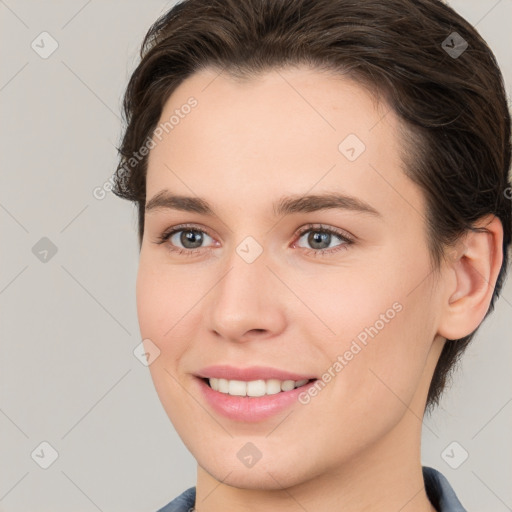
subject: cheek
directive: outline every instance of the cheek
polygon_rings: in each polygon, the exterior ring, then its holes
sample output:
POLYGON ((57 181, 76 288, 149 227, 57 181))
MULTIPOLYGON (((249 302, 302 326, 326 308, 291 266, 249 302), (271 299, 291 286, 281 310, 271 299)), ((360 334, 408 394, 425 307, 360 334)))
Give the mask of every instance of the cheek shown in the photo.
POLYGON ((416 262, 412 265, 403 261, 393 266, 387 266, 385 272, 376 270, 352 276, 346 274, 344 280, 326 279, 316 283, 309 295, 311 302, 307 304, 317 312, 323 322, 329 329, 326 336, 319 336, 329 362, 323 370, 327 373, 334 374, 332 391, 337 394, 341 403, 346 404, 352 413, 365 414, 376 408, 394 414, 398 409, 403 410, 403 404, 411 401, 422 376, 435 332, 434 309, 429 287, 430 282, 416 262))
POLYGON ((142 337, 152 339, 163 350, 166 341, 174 337, 177 332, 187 324, 183 320, 194 301, 195 294, 193 293, 194 287, 191 283, 187 283, 178 273, 173 273, 164 269, 149 258, 141 254, 136 283, 136 298, 138 319, 142 337))
POLYGON ((136 292, 137 312, 140 331, 142 339, 150 339, 160 352, 157 358, 148 366, 155 388, 164 408, 168 412, 174 409, 180 395, 180 386, 175 379, 180 379, 180 362, 189 345, 188 340, 193 338, 192 325, 188 320, 192 317, 186 313, 194 302, 192 297, 188 299, 183 292, 177 292, 179 285, 171 276, 145 258, 141 257, 137 277, 136 292))
POLYGON ((157 277, 141 259, 138 271, 136 285, 136 299, 138 320, 142 338, 148 338, 159 345, 158 341, 162 336, 162 326, 164 322, 163 312, 167 309, 167 303, 168 297, 163 297, 162 291, 162 287, 159 283, 157 277))
POLYGON ((193 334, 186 331, 188 326, 186 312, 194 302, 191 296, 190 300, 175 291, 178 287, 175 280, 147 258, 141 255, 137 277, 136 288, 136 296, 138 320, 141 335, 143 339, 149 339, 160 349, 160 354, 149 366, 150 374, 158 396, 164 408, 172 422, 180 426, 180 418, 190 418, 196 411, 190 409, 191 405, 183 398, 183 388, 179 381, 181 377, 180 372, 180 361, 188 345, 187 341, 193 334))
POLYGON ((373 304, 373 315, 364 317, 366 324, 355 337, 350 338, 348 350, 345 354, 351 357, 344 370, 343 402, 355 407, 354 415, 359 417, 379 411, 378 417, 383 424, 392 423, 405 412, 405 404, 410 405, 421 382, 428 358, 433 337, 431 317, 422 302, 401 297, 400 301, 394 301, 395 308, 389 308, 389 303, 373 304))

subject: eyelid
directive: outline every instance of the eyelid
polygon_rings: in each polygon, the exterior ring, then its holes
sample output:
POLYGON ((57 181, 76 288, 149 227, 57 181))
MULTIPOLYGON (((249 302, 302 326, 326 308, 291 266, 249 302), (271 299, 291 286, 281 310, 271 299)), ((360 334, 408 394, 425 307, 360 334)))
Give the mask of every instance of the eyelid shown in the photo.
POLYGON ((167 240, 173 234, 180 231, 191 230, 203 232, 209 236, 213 239, 215 238, 207 229, 196 224, 188 223, 180 224, 167 229, 160 235, 159 234, 159 239, 163 239, 167 240))
POLYGON ((356 237, 347 231, 340 228, 336 228, 332 226, 316 223, 308 224, 298 229, 295 236, 302 236, 305 232, 312 231, 322 231, 337 235, 347 241, 354 242, 356 241, 356 237))

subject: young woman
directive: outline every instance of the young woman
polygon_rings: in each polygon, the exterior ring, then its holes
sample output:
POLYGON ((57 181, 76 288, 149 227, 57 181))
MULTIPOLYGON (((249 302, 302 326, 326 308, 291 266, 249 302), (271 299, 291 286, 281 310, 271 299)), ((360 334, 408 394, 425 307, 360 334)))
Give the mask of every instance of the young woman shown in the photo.
POLYGON ((504 281, 511 237, 510 168, 510 119, 501 75, 491 51, 472 26, 438 0, 187 0, 175 6, 152 26, 143 43, 141 61, 130 80, 124 102, 127 123, 116 180, 115 194, 138 203, 140 258, 137 286, 138 317, 156 390, 175 429, 197 461, 197 484, 160 510, 164 511, 336 511, 464 511, 446 479, 434 469, 420 466, 421 422, 426 409, 437 403, 450 370, 495 302, 504 281))

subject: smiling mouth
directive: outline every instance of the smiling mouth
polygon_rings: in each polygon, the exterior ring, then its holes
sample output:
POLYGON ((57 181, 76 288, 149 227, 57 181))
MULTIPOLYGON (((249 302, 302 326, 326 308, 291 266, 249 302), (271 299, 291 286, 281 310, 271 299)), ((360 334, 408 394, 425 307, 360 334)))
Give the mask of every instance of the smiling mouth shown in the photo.
POLYGON ((269 395, 273 395, 289 391, 304 386, 318 379, 304 379, 296 381, 292 380, 264 379, 250 381, 232 380, 217 378, 201 378, 213 390, 227 395, 243 397, 259 397, 269 395))

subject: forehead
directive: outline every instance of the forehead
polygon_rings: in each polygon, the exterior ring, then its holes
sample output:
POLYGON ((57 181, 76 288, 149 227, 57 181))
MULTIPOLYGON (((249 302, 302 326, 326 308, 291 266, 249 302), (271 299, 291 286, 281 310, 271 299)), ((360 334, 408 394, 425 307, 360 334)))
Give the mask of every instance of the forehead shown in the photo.
POLYGON ((357 196, 372 204, 390 207, 392 203, 401 215, 411 208, 411 202, 420 204, 422 200, 419 190, 404 174, 402 156, 404 147, 400 135, 400 122, 387 104, 378 101, 366 88, 342 76, 301 67, 269 71, 254 78, 242 80, 213 69, 201 70, 185 80, 172 94, 165 105, 159 121, 160 135, 153 138, 155 145, 150 151, 147 184, 147 199, 165 188, 171 188, 173 192, 210 198, 212 203, 239 200, 238 206, 245 209, 273 198, 283 192, 294 194, 335 190, 357 196))

